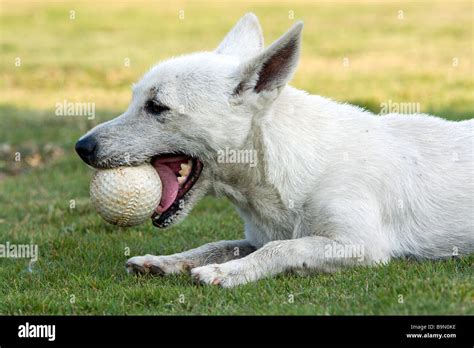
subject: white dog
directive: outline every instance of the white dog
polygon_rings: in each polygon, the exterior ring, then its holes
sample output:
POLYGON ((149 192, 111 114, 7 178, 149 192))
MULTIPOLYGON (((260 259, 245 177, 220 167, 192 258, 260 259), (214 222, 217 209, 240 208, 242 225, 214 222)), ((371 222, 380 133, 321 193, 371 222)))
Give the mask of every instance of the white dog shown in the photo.
POLYGON ((332 271, 341 267, 384 263, 393 258, 409 255, 419 258, 440 258, 474 252, 474 184, 473 137, 474 121, 452 122, 428 115, 376 115, 357 107, 310 95, 287 85, 296 68, 300 52, 302 23, 297 23, 270 47, 264 48, 261 28, 255 15, 247 14, 234 27, 215 51, 197 53, 168 60, 152 68, 135 87, 131 104, 123 115, 96 127, 80 139, 75 148, 86 162, 98 168, 140 164, 149 160, 155 167, 163 180, 163 197, 152 222, 159 227, 167 227, 182 219, 206 192, 230 198, 245 222, 245 240, 213 242, 189 251, 167 256, 136 256, 126 263, 131 272, 148 272, 165 275, 188 271, 197 282, 231 287, 287 271, 332 271))

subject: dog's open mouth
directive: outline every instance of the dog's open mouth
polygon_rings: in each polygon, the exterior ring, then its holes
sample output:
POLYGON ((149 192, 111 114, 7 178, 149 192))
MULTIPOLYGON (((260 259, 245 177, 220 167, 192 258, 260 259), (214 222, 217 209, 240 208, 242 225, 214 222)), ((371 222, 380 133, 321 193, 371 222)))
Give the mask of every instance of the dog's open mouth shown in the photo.
POLYGON ((151 160, 151 164, 155 169, 159 175, 162 183, 162 195, 160 203, 152 217, 154 225, 160 227, 164 227, 168 225, 167 220, 178 212, 182 207, 182 201, 187 192, 191 189, 199 177, 201 173, 203 166, 202 162, 195 158, 185 155, 162 155, 156 156, 151 160))

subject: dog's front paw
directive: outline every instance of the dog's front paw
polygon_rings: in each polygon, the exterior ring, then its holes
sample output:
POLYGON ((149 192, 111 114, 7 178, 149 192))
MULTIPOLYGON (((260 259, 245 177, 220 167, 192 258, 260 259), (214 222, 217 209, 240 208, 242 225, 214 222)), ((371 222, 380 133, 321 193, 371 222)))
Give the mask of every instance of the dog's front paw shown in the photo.
POLYGON ((189 270, 192 267, 186 261, 181 258, 172 255, 168 256, 162 256, 146 255, 144 256, 136 256, 129 259, 126 263, 126 268, 128 273, 137 274, 144 274, 148 273, 162 276, 172 274, 182 273, 189 270))
POLYGON ((212 264, 191 269, 191 276, 194 282, 198 284, 202 284, 217 285, 224 287, 232 287, 246 283, 247 279, 241 274, 237 265, 233 260, 224 264, 212 264))

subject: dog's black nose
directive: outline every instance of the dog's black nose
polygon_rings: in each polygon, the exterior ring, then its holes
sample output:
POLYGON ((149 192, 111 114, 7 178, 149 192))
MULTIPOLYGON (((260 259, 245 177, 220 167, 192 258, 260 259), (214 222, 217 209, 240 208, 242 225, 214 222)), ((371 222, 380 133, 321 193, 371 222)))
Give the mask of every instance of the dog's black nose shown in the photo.
POLYGON ((93 158, 94 158, 97 147, 97 143, 95 139, 91 136, 87 136, 87 137, 81 139, 76 143, 75 148, 76 151, 83 161, 90 165, 93 158))

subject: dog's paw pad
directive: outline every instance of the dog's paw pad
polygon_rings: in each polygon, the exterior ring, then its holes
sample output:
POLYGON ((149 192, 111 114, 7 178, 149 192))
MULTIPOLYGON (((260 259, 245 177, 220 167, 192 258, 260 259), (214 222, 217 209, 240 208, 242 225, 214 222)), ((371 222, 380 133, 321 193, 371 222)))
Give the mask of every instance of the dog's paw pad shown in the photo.
POLYGON ((194 283, 198 284, 202 284, 217 285, 224 286, 224 281, 225 275, 220 268, 219 264, 212 264, 214 265, 209 265, 195 268, 191 270, 191 276, 194 283))
POLYGON ((138 256, 130 258, 126 263, 126 269, 129 274, 140 274, 155 273, 153 272, 157 270, 153 268, 153 262, 152 264, 153 258, 152 260, 153 256, 149 255, 144 255, 146 256, 138 256))
POLYGON ((132 274, 143 274, 148 273, 148 270, 144 267, 140 265, 132 263, 127 263, 126 265, 126 269, 127 273, 132 274))
POLYGON ((166 275, 166 272, 160 267, 154 264, 150 264, 149 267, 150 272, 155 275, 162 276, 166 275))
POLYGON ((155 275, 162 276, 170 274, 175 274, 187 271, 186 270, 187 262, 173 256, 162 256, 146 255, 144 256, 138 256, 130 258, 127 262, 126 265, 127 272, 133 274, 142 274, 149 273, 155 275))

